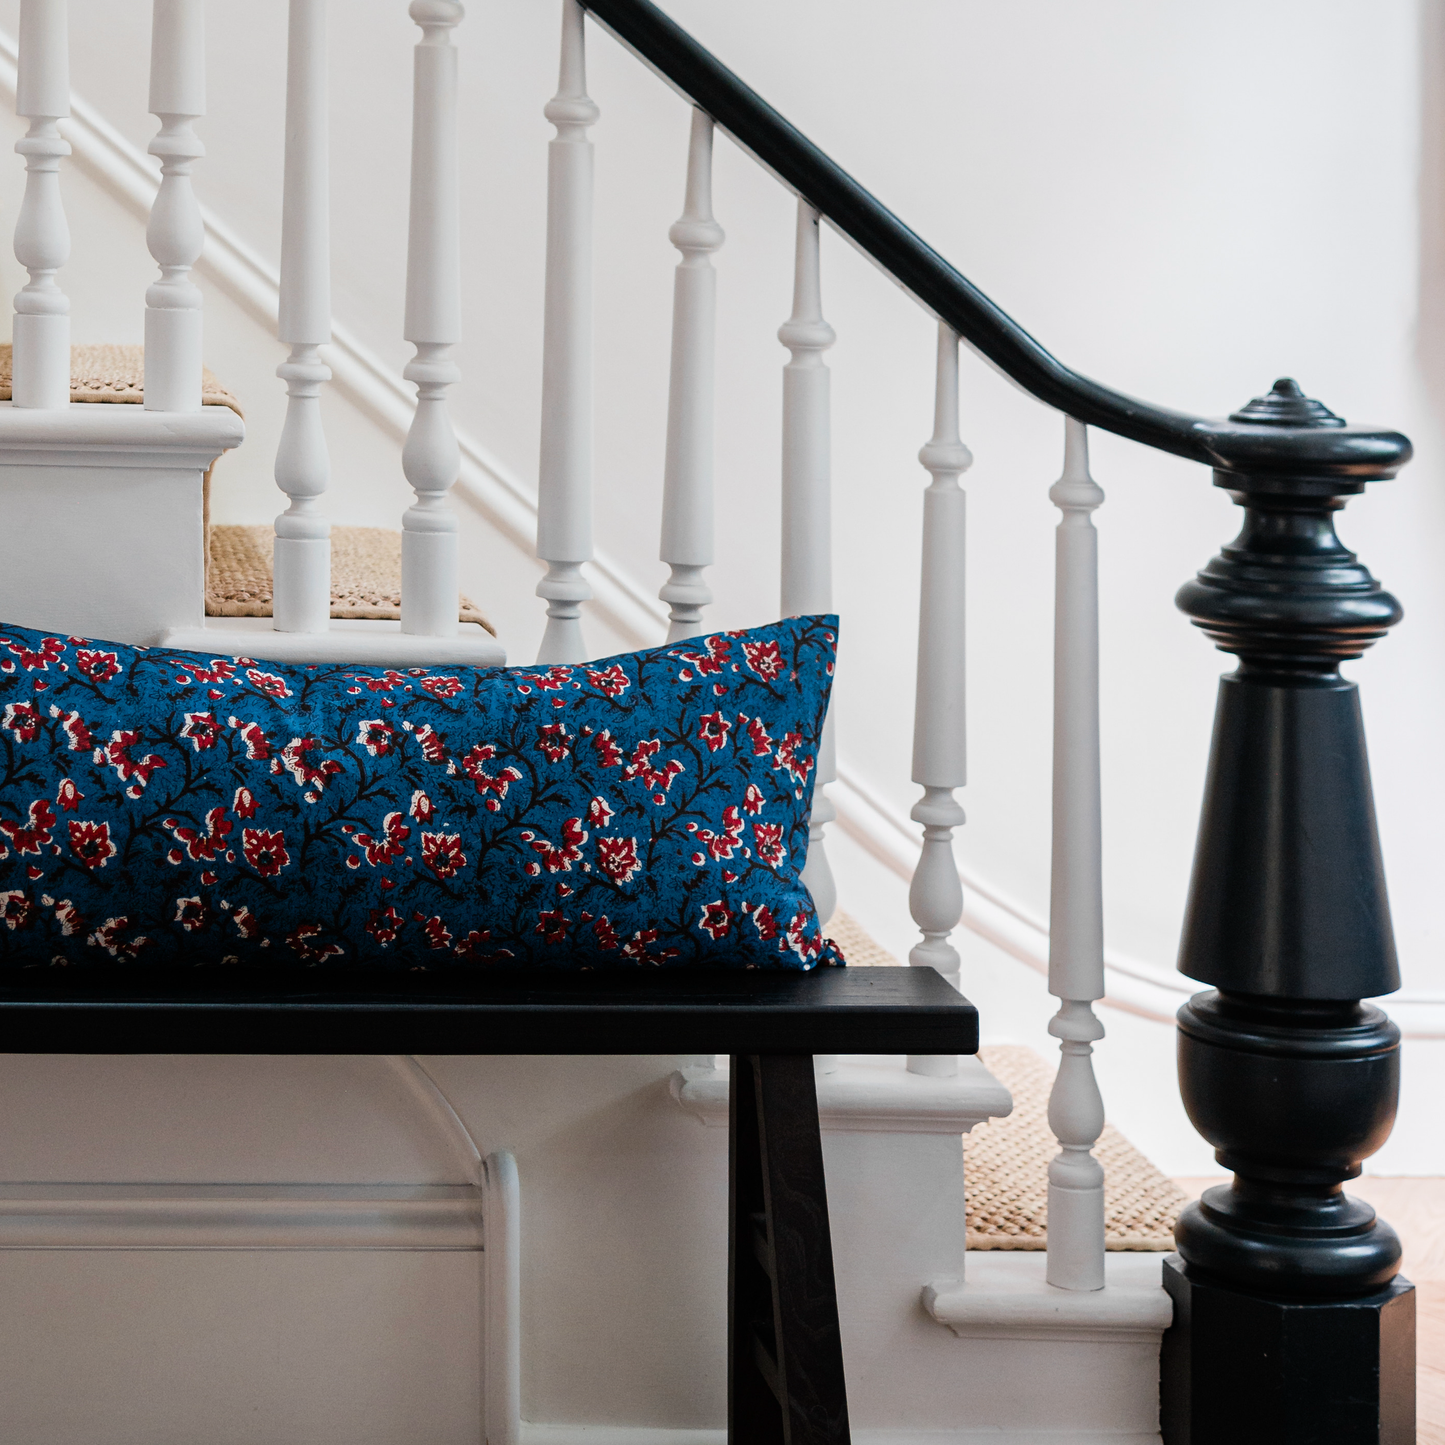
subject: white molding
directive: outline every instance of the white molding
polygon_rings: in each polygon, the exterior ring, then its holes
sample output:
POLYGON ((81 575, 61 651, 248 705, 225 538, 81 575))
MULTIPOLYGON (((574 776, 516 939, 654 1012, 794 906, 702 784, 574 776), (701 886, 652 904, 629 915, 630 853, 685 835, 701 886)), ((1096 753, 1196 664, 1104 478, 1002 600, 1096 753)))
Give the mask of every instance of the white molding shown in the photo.
MULTIPOLYGON (((84 100, 72 94, 72 114, 61 126, 73 149, 73 162, 142 220, 147 217, 158 186, 158 167, 84 100)), ((536 500, 531 488, 474 437, 458 432, 463 465, 454 492, 529 556, 535 556, 536 500)), ((415 410, 412 392, 401 376, 345 327, 333 325, 333 342, 326 350, 336 386, 363 412, 399 440, 404 438, 415 410)), ((898 876, 911 881, 919 847, 914 830, 894 806, 881 800, 864 779, 840 759, 832 796, 841 829, 898 876)), ((201 208, 208 238, 197 267, 254 317, 274 332, 279 302, 279 272, 208 208, 201 208)), ((1039 973, 1047 972, 1047 924, 966 868, 959 869, 966 893, 962 925, 1039 973)), ((591 604, 620 635, 639 645, 657 644, 669 627, 665 609, 615 559, 598 552, 589 565, 595 594, 591 604)), ((1107 951, 1105 1004, 1172 1026, 1176 1008, 1198 989, 1173 970, 1107 951)), ((1445 1039, 1445 992, 1414 992, 1385 1002, 1410 1039, 1445 1039)), ((0 29, 0 93, 14 101, 16 46, 14 37, 0 29)))
POLYGON ((239 446, 246 434, 242 420, 230 407, 212 406, 188 413, 161 413, 133 405, 109 403, 71 403, 62 410, 18 409, 9 401, 0 401, 0 449, 7 465, 25 465, 205 471, 223 451, 239 446))
POLYGON ((167 1250, 413 1250, 480 1251, 483 1246, 482 1194, 471 1185, 415 1185, 44 1184, 0 1183, 0 1249, 167 1250))
MULTIPOLYGON (((817 1077, 819 1115, 822 1132, 861 1132, 963 1134, 985 1119, 1007 1115, 1012 1109, 1011 1096, 975 1056, 960 1058, 958 1074, 944 1077, 911 1073, 896 1064, 843 1062, 834 1070, 817 1077)), ((728 1124, 729 1069, 693 1067, 673 1074, 670 1088, 675 1101, 707 1126, 720 1127, 728 1124)))
POLYGON ((960 1339, 995 1339, 1092 1342, 1157 1341, 1172 1322, 1174 1306, 1162 1283, 1163 1254, 1115 1252, 1106 1256, 1104 1288, 1090 1291, 1059 1288, 1046 1282, 1047 1255, 1042 1251, 968 1251, 965 1264, 967 1283, 945 1278, 928 1284, 921 1293, 924 1309, 960 1339))
POLYGON ((443 637, 401 632, 401 622, 360 619, 334 619, 328 631, 315 633, 275 631, 271 618, 208 618, 202 626, 167 629, 160 638, 159 646, 228 655, 227 648, 254 659, 282 662, 354 665, 376 667, 495 667, 504 665, 507 657, 500 643, 477 624, 464 624, 455 636, 443 637))
MULTIPOLYGON (((1004 1427, 950 1430, 909 1429, 895 1430, 853 1429, 850 1436, 855 1445, 1160 1445, 1160 1433, 1123 1430, 1045 1430, 1004 1427)), ((522 1423, 521 1445, 727 1445, 726 1429, 648 1427, 577 1424, 555 1425, 522 1423)))

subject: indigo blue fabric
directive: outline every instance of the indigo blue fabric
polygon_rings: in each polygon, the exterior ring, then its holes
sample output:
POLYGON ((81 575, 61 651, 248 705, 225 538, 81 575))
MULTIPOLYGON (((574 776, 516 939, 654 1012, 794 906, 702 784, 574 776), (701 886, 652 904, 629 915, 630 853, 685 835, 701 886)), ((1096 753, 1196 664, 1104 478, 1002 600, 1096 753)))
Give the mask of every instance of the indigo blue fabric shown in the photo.
POLYGON ((816 757, 834 669, 836 618, 806 617, 579 665, 499 669, 396 669, 272 663, 63 637, 0 626, 0 966, 104 963, 130 967, 214 963, 419 967, 514 966, 810 967, 843 960, 824 937, 800 875, 805 860, 816 757))

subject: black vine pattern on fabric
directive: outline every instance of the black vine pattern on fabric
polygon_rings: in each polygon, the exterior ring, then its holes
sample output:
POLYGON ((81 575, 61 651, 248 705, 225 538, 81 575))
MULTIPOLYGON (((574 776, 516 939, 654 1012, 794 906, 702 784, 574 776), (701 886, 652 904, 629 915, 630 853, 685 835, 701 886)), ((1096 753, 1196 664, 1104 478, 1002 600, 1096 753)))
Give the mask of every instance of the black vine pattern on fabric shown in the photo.
POLYGON ((767 967, 805 969, 844 961, 824 936, 802 882, 817 752, 833 675, 838 622, 832 616, 799 618, 579 665, 494 669, 395 669, 271 663, 65 637, 0 625, 0 967, 106 962, 129 966, 241 963, 258 965, 767 967))

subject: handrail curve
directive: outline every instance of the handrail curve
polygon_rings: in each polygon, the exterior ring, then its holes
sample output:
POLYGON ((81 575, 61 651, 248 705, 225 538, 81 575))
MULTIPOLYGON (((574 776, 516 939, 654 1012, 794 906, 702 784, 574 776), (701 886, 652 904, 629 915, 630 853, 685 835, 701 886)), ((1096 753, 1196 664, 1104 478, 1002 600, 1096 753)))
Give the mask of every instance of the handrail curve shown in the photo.
POLYGON ((968 279, 686 31, 649 0, 577 0, 606 30, 714 120, 731 138, 815 208, 917 300, 1036 399, 1084 423, 1230 474, 1317 480, 1338 493, 1358 490, 1364 482, 1392 477, 1411 457, 1411 443, 1398 431, 1362 425, 1283 425, 1279 420, 1211 419, 1160 406, 1120 393, 1065 366, 968 279))

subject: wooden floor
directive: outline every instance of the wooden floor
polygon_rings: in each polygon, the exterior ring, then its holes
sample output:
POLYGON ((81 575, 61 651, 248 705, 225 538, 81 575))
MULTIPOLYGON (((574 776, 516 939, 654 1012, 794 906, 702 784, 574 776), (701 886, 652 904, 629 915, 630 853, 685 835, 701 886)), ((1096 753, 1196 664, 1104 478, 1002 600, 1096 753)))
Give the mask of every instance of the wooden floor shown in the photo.
MULTIPOLYGON (((1417 1287, 1418 1445, 1445 1445, 1445 1179, 1366 1176, 1347 1185, 1347 1191, 1368 1200, 1399 1232, 1405 1248, 1403 1272, 1417 1287)), ((1182 1178, 1177 1181, 1192 1197, 1211 1184, 1226 1182, 1223 1178, 1182 1178)))

